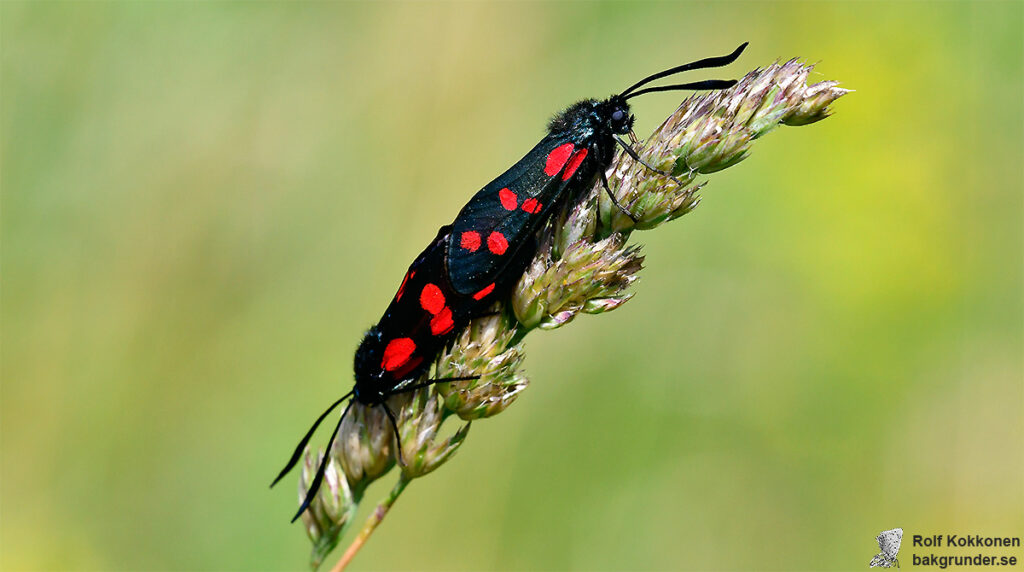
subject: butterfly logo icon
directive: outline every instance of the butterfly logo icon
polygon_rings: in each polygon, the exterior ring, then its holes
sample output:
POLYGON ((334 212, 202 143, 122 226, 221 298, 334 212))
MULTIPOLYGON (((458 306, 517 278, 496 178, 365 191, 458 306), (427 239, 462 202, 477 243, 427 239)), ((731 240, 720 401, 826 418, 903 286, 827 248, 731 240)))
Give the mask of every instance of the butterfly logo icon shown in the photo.
POLYGON ((877 567, 890 568, 894 565, 899 569, 899 562, 897 557, 901 544, 903 533, 903 528, 897 528, 881 532, 876 538, 881 552, 873 557, 870 563, 870 567, 877 567))

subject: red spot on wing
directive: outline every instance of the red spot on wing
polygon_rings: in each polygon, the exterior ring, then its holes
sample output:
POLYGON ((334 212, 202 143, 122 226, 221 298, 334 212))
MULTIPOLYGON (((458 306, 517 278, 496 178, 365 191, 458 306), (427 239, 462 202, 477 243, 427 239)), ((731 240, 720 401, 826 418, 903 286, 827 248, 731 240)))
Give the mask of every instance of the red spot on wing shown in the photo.
POLYGON ((423 361, 423 356, 414 356, 398 369, 391 372, 391 378, 397 381, 403 379, 423 361))
POLYGON ((565 165, 573 151, 574 147, 571 143, 566 143, 557 147, 550 152, 547 157, 544 173, 549 176, 554 176, 560 172, 565 165))
POLYGON ((504 254, 508 247, 508 243, 505 237, 499 232, 495 231, 489 235, 487 241, 488 248, 493 254, 500 255, 504 254))
POLYGON ((504 188, 499 191, 499 198, 502 205, 506 210, 513 211, 517 208, 518 200, 517 195, 507 188, 504 188))
POLYGON ((385 371, 394 371, 400 368, 408 362, 410 357, 416 348, 415 342, 410 338, 397 338, 390 341, 385 348, 381 366, 385 371))
POLYGON ((445 307, 433 317, 430 322, 431 333, 436 336, 448 333, 452 330, 454 326, 451 309, 449 307, 445 307))
POLYGON ((533 214, 538 213, 541 209, 541 205, 535 198, 531 198, 524 201, 521 208, 526 212, 533 214))
POLYGON ((465 249, 474 252, 481 246, 481 238, 478 232, 472 231, 468 231, 461 234, 460 246, 465 249))
POLYGON ((495 284, 491 282, 491 284, 482 289, 476 293, 472 297, 476 300, 480 300, 490 294, 495 288, 495 284))
POLYGON ((420 303, 422 308, 431 314, 436 314, 442 310, 445 306, 445 297, 439 287, 432 283, 428 283, 423 288, 420 295, 420 303))
POLYGON ((588 154, 588 149, 583 148, 572 156, 568 163, 562 176, 562 180, 568 180, 574 174, 588 154))
POLYGON ((409 279, 410 279, 415 275, 415 271, 411 271, 406 275, 401 284, 395 297, 396 302, 400 300, 404 292, 404 289, 409 279))

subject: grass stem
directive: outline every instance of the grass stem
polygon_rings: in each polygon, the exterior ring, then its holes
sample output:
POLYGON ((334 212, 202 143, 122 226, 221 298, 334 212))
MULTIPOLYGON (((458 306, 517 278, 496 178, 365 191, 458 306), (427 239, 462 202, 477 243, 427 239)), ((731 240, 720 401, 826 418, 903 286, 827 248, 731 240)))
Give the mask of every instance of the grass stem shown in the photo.
POLYGON ((367 520, 357 536, 331 570, 331 572, 341 572, 345 569, 387 514, 394 503, 411 481, 403 476, 400 476, 398 481, 387 496, 374 510, 367 520))

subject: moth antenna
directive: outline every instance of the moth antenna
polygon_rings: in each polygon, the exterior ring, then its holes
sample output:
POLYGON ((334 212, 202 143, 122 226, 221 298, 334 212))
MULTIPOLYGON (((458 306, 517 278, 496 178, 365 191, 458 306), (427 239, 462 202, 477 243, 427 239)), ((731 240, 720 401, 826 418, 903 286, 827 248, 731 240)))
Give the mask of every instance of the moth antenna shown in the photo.
POLYGON ((641 95, 649 93, 666 91, 687 90, 706 90, 725 89, 733 86, 738 82, 735 80, 706 80, 695 82, 646 88, 632 93, 622 99, 629 99, 641 95))
POLYGON ((344 410, 335 429, 332 434, 331 438, 320 462, 316 473, 304 499, 297 512, 291 520, 293 522, 298 519, 301 515, 309 506, 316 495, 324 478, 327 462, 330 456, 333 444, 336 438, 345 417, 349 411, 353 403, 351 400, 344 410))
POLYGON ((720 67, 730 64, 738 58, 749 42, 744 42, 729 55, 706 58, 685 64, 654 74, 643 79, 628 88, 619 94, 619 97, 625 97, 634 90, 652 81, 674 74, 692 70, 720 67))
POLYGON ((303 451, 315 432, 319 425, 333 409, 353 394, 353 391, 350 391, 331 405, 331 406, 320 415, 299 443, 286 465, 270 485, 271 489, 275 485, 295 466, 302 455, 303 451))

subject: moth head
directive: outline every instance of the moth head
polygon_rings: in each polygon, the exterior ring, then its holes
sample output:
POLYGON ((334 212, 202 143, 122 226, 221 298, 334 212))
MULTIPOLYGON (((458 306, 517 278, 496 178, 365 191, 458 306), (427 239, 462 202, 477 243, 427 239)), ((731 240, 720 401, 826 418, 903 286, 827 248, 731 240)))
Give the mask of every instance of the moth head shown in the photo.
POLYGON ((604 102, 605 109, 602 115, 605 118, 606 128, 614 134, 628 134, 631 130, 636 117, 631 113, 629 105, 624 98, 613 96, 604 102))

